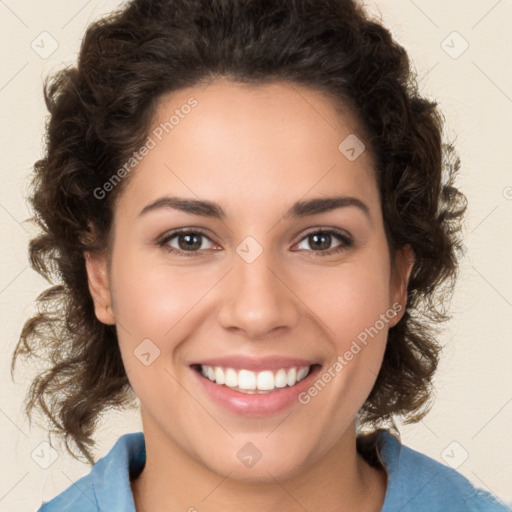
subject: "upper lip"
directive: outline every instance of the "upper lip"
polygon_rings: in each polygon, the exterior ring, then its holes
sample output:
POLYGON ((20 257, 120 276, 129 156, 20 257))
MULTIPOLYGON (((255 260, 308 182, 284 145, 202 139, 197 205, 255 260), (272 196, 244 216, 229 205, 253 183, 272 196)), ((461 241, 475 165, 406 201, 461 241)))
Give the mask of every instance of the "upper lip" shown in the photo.
POLYGON ((319 364, 313 361, 299 358, 293 358, 282 356, 252 357, 241 355, 232 355, 225 357, 220 357, 205 359, 191 363, 191 366, 196 365, 216 366, 220 367, 238 369, 245 369, 255 371, 286 369, 294 367, 303 367, 310 366, 314 364, 319 364))

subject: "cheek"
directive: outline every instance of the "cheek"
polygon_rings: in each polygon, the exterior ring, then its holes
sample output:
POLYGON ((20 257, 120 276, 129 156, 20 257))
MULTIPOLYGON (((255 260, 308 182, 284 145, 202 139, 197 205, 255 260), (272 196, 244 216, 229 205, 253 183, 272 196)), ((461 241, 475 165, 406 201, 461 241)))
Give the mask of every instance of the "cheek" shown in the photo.
POLYGON ((191 278, 174 271, 163 265, 152 266, 127 256, 123 261, 119 261, 116 272, 112 277, 118 338, 124 366, 133 389, 146 407, 153 407, 161 400, 175 402, 180 398, 180 387, 175 385, 175 380, 182 376, 176 372, 176 365, 171 362, 176 354, 176 350, 182 340, 186 340, 190 328, 188 315, 198 299, 206 292, 208 284, 191 286, 191 278), (162 397, 157 396, 154 390, 166 390, 162 397), (197 287, 206 289, 201 291, 197 287))
POLYGON ((218 275, 209 268, 178 267, 149 261, 142 255, 121 250, 117 253, 124 255, 113 262, 112 287, 115 305, 114 310, 120 349, 124 366, 136 395, 154 400, 154 389, 162 389, 163 385, 171 400, 177 400, 180 390, 172 378, 181 379, 184 370, 182 364, 183 348, 188 346, 188 340, 197 336, 197 332, 205 316, 208 302, 207 297, 208 293, 218 281, 218 275))
POLYGON ((363 263, 361 259, 361 263, 344 265, 338 268, 322 269, 310 275, 309 279, 303 283, 302 295, 307 298, 306 302, 310 309, 315 312, 320 322, 326 329, 329 337, 338 339, 342 346, 367 328, 374 325, 377 320, 390 308, 389 299, 389 271, 385 262, 368 260, 363 263))
MULTIPOLYGON (((327 403, 333 418, 347 413, 347 407, 354 415, 370 393, 381 366, 386 344, 389 324, 394 312, 389 302, 389 269, 388 260, 374 256, 383 253, 378 251, 372 251, 340 267, 319 271, 309 279, 314 282, 316 292, 309 295, 308 307, 317 314, 319 325, 324 325, 324 335, 330 341, 331 355, 320 377, 324 381, 317 384, 316 389, 321 391, 326 386, 328 390, 320 392, 325 396, 331 396, 330 400, 317 400, 310 410, 313 415, 321 413, 317 408, 327 403)), ((320 391, 312 390, 313 394, 320 391)))
MULTIPOLYGON (((388 301, 387 275, 383 272, 380 276, 354 268, 349 272, 340 272, 337 280, 332 278, 319 281, 325 291, 316 295, 310 309, 320 312, 319 317, 325 328, 324 333, 330 344, 331 354, 317 379, 301 398, 301 403, 306 406, 305 412, 312 421, 317 417, 321 418, 327 415, 335 424, 342 425, 346 418, 354 416, 364 403, 372 389, 380 369, 386 346, 389 324, 394 312, 388 301)), ((332 441, 337 434, 334 430, 329 433, 334 436, 332 441)))
POLYGON ((118 258, 115 269, 112 274, 112 278, 116 320, 135 336, 162 339, 167 332, 190 310, 211 285, 212 275, 201 278, 200 273, 188 272, 159 263, 155 264, 141 256, 127 254, 122 258, 118 258))

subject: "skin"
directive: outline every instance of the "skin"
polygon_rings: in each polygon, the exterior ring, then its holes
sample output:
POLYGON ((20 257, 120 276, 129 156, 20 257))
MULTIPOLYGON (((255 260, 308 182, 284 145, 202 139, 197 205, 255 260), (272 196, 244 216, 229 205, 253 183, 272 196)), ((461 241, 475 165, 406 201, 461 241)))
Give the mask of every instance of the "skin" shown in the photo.
MULTIPOLYGON (((400 320, 406 300, 406 288, 413 262, 408 246, 397 254, 397 274, 392 273, 372 158, 368 150, 350 162, 337 147, 350 134, 360 132, 351 113, 338 114, 329 100, 316 91, 280 82, 256 88, 219 79, 209 85, 180 90, 161 99, 153 124, 157 127, 192 97, 199 103, 136 166, 115 206, 112 253, 105 255, 86 254, 89 285, 99 321, 116 324, 123 361, 131 384, 140 401, 147 456, 145 469, 131 485, 138 512, 196 509, 200 511, 332 511, 336 510, 381 511, 388 475, 369 466, 356 451, 355 417, 371 390, 381 365, 389 329, 400 320), (282 355, 317 361, 326 368, 347 351, 355 338, 398 302, 403 307, 307 406, 296 402, 289 410, 266 417, 248 418, 221 409, 207 397, 188 366, 192 361, 236 353, 255 356, 282 355), (227 212, 223 221, 164 207, 138 216, 145 206, 164 195, 215 201, 227 212), (282 217, 295 201, 337 195, 355 196, 368 206, 369 215, 352 205, 301 218, 282 217), (207 236, 191 256, 166 251, 157 242, 172 230, 184 227, 204 229, 207 236), (319 227, 337 229, 350 236, 354 244, 327 256, 307 237, 319 227), (160 355, 147 367, 134 355, 134 350, 147 337, 160 349, 160 355), (248 235, 254 238, 264 251, 249 265, 235 250, 248 235), (236 454, 249 441, 258 447, 263 457, 250 469, 239 461, 236 454)), ((344 244, 334 236, 323 247, 334 248, 344 244)), ((179 251, 179 236, 166 243, 179 251)))

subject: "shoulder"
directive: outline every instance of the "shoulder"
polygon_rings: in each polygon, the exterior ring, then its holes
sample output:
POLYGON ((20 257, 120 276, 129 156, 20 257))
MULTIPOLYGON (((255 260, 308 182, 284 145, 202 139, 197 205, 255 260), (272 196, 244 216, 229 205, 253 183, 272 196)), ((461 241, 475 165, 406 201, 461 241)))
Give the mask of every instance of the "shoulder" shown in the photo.
POLYGON ((508 508, 502 504, 490 493, 482 489, 475 488, 468 479, 454 469, 404 445, 388 431, 380 429, 377 438, 377 450, 378 456, 388 473, 388 486, 384 506, 381 512, 392 512, 400 510, 402 512, 439 512, 448 510, 452 512, 510 512, 508 508))
POLYGON ((60 494, 48 502, 43 503, 37 512, 69 512, 73 511, 80 512, 97 512, 100 510, 96 501, 91 483, 90 473, 77 481, 60 494))
POLYGON ((130 474, 141 470, 145 461, 145 450, 144 437, 142 431, 121 436, 107 454, 94 465, 89 473, 75 482, 50 501, 42 504, 37 512, 102 512, 106 510, 110 512, 135 512, 130 484, 130 474))

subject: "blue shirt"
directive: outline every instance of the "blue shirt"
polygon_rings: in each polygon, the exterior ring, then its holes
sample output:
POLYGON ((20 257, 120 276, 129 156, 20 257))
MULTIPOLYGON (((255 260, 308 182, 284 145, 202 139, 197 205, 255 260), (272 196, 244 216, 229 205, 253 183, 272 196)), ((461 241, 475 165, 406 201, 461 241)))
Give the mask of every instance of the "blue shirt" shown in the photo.
MULTIPOLYGON (((511 512, 508 508, 501 504, 488 492, 474 487, 466 478, 453 469, 440 463, 429 457, 403 445, 388 431, 380 429, 377 438, 377 452, 388 473, 388 484, 384 502, 381 512, 511 512)), ((92 467, 91 471, 49 502, 43 504, 37 512, 136 512, 130 485, 130 477, 138 474, 144 466, 146 457, 144 436, 142 431, 121 436, 109 452, 92 467)))

